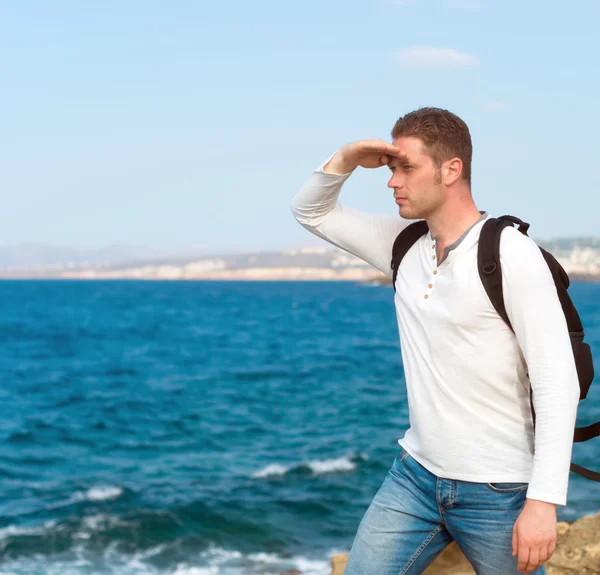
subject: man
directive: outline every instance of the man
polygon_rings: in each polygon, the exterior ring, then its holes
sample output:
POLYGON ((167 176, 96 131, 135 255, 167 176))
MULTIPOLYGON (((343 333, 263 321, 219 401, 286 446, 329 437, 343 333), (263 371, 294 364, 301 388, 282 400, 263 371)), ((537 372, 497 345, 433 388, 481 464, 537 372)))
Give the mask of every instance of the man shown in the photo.
POLYGON ((391 277, 392 246, 399 233, 415 219, 425 219, 430 230, 406 254, 398 272, 395 299, 410 416, 410 427, 399 443, 402 448, 359 525, 346 568, 345 575, 414 575, 422 572, 451 541, 455 540, 479 575, 545 574, 544 562, 554 553, 557 534, 556 505, 565 505, 579 390, 577 374, 565 319, 549 269, 534 241, 510 227, 502 233, 500 252, 505 305, 514 334, 493 308, 479 277, 477 263, 478 236, 488 213, 478 211, 471 193, 471 139, 467 125, 453 113, 435 108, 423 108, 399 118, 392 131, 392 145, 380 140, 365 140, 345 145, 312 174, 291 203, 297 221, 314 234, 360 258, 391 277), (388 185, 399 208, 399 218, 371 215, 342 205, 337 200, 344 182, 358 166, 365 168, 388 166, 392 173, 388 185), (530 404, 530 387, 536 411, 535 435, 530 404))

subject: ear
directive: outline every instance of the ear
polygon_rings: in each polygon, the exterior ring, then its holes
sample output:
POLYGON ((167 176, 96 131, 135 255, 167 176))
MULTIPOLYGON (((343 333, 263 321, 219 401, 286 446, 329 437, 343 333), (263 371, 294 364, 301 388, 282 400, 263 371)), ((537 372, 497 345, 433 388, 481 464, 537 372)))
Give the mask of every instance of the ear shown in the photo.
POLYGON ((442 168, 442 174, 444 183, 449 186, 455 182, 460 178, 462 171, 463 164, 460 158, 455 157, 443 163, 442 168))

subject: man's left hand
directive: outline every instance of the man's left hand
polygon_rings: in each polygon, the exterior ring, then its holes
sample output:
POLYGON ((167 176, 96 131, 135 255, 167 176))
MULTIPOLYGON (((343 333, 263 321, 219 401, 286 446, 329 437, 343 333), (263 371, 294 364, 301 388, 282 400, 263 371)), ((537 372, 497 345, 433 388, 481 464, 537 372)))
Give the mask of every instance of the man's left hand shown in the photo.
POLYGON ((512 547, 514 556, 518 554, 518 571, 528 575, 545 563, 554 553, 557 537, 557 527, 556 504, 530 499, 528 499, 513 528, 512 547))

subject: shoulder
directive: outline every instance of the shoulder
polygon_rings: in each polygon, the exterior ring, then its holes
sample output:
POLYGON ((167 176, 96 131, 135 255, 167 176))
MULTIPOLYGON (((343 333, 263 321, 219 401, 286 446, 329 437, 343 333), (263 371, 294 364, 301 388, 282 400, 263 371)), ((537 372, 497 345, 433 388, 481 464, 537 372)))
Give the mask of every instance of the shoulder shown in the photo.
POLYGON ((528 254, 533 253, 537 254, 540 250, 535 241, 531 238, 520 232, 515 227, 509 226, 502 231, 500 241, 500 253, 501 257, 510 257, 514 254, 519 254, 523 250, 528 254))
POLYGON ((520 232, 515 227, 507 227, 502 231, 500 239, 500 256, 501 264, 504 265, 504 263, 518 265, 516 264, 525 265, 530 264, 533 262, 544 263, 544 259, 540 249, 536 242, 531 238, 520 232))
POLYGON ((530 281, 534 279, 544 282, 549 280, 552 281, 552 276, 544 257, 537 243, 531 238, 520 232, 516 228, 510 227, 506 227, 502 232, 500 240, 500 260, 502 273, 505 278, 509 277, 513 280, 519 279, 530 281))

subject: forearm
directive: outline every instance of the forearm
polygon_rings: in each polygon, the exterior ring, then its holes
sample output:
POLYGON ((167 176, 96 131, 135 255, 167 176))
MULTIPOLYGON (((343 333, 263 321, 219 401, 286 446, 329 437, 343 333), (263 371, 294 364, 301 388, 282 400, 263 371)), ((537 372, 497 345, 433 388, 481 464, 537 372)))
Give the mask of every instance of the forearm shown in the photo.
POLYGON ((296 220, 304 226, 316 227, 326 216, 336 208, 343 184, 349 177, 350 173, 343 174, 325 173, 324 167, 332 161, 336 153, 330 159, 314 171, 311 176, 302 186, 292 201, 291 208, 296 220))
MULTIPOLYGON (((350 173, 342 174, 326 173, 323 168, 329 163, 329 169, 332 169, 331 161, 335 155, 314 171, 311 176, 302 186, 292 201, 291 210, 298 222, 315 235, 361 259, 391 277, 391 253, 394 240, 409 222, 399 217, 381 216, 364 212, 342 205, 339 201, 341 190, 350 173)), ((341 167, 334 162, 333 167, 341 167)))
MULTIPOLYGON (((579 389, 576 368, 563 313, 559 303, 542 292, 537 295, 541 309, 536 317, 532 309, 529 318, 524 315, 524 322, 515 326, 529 370, 530 383, 533 391, 533 400, 536 417, 533 466, 527 498, 563 505, 566 501, 575 423, 579 396, 579 389)), ((531 302, 523 302, 522 310, 526 306, 531 306, 531 302)))
POLYGON ((576 370, 567 368, 574 359, 564 354, 564 368, 555 370, 557 377, 564 376, 560 381, 551 382, 532 379, 531 384, 533 389, 534 405, 536 416, 533 468, 527 498, 562 505, 566 505, 569 475, 573 444, 573 434, 575 425, 579 395, 576 370))

